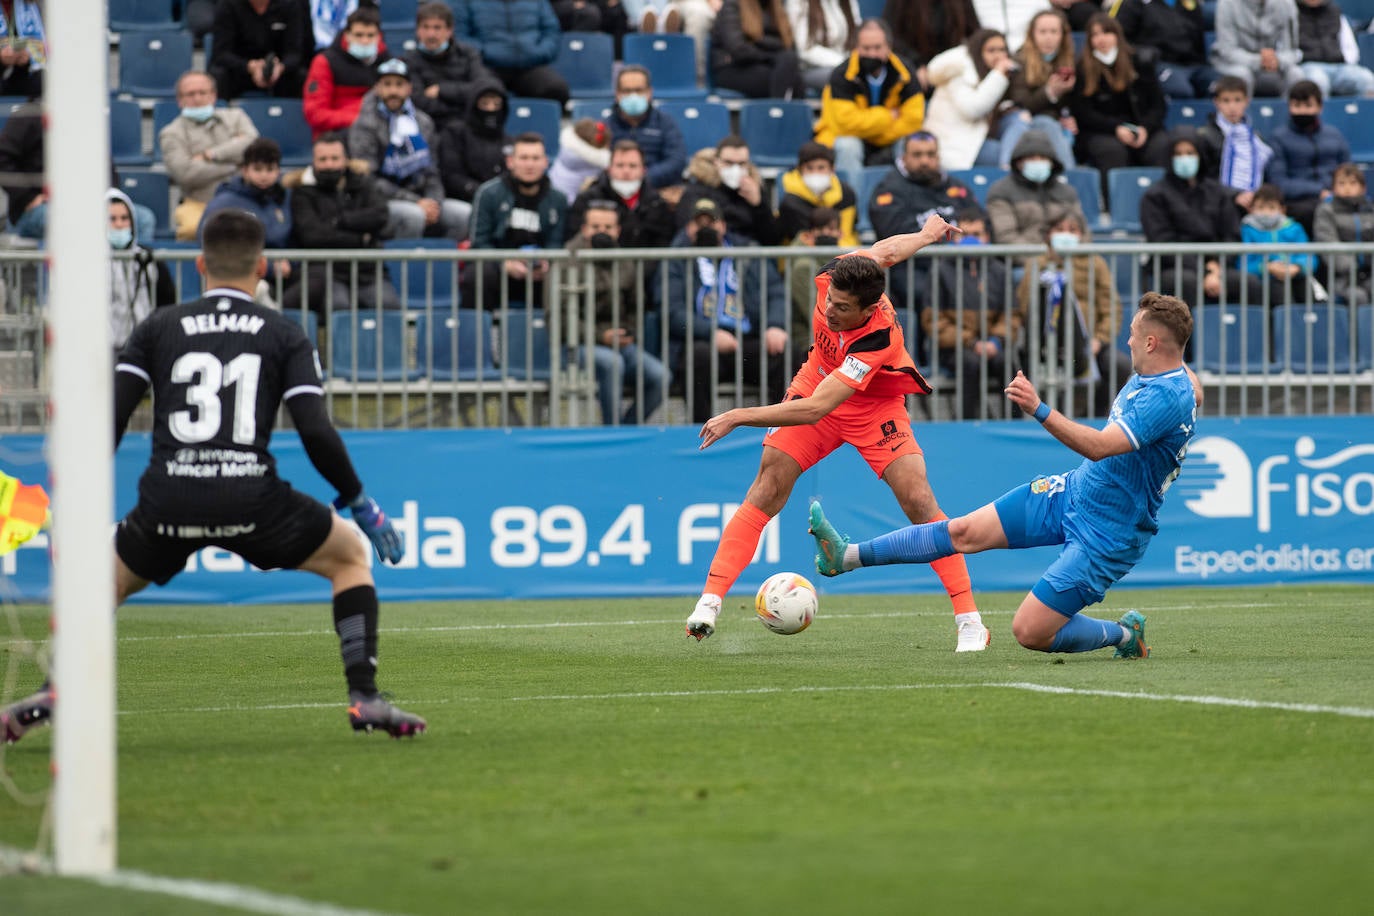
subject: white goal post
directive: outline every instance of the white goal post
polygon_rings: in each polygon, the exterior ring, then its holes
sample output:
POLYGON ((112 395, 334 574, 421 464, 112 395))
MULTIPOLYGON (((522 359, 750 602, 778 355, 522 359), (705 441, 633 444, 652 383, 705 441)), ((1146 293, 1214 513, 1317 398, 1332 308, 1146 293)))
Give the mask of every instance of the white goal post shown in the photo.
POLYGON ((109 326, 110 292, 106 194, 110 170, 107 8, 104 0, 49 0, 44 8, 48 56, 44 72, 45 172, 48 187, 47 250, 50 257, 51 415, 48 446, 52 493, 53 682, 59 704, 53 721, 54 809, 54 865, 60 874, 110 874, 116 864, 114 636, 112 522, 113 499, 112 360, 109 326))

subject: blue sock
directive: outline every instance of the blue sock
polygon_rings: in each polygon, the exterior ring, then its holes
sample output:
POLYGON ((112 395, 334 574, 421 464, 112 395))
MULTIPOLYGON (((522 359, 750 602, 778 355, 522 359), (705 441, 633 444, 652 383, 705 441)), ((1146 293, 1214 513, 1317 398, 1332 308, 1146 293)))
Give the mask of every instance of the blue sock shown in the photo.
POLYGON ((865 566, 905 563, 929 563, 955 553, 949 533, 949 520, 910 526, 858 544, 860 562, 865 566))
POLYGON ((1075 653, 1091 651, 1104 647, 1119 645, 1123 630, 1121 626, 1114 622, 1100 620, 1078 614, 1070 618, 1066 624, 1058 631, 1048 651, 1052 652, 1075 653))

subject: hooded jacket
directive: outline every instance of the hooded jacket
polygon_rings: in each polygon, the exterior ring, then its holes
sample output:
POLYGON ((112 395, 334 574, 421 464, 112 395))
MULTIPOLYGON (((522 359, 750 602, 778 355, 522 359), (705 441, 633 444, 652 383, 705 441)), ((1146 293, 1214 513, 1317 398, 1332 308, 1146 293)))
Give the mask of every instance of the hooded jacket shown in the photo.
POLYGON ((927 68, 928 79, 935 88, 925 115, 923 128, 940 138, 939 148, 941 167, 947 170, 958 170, 972 167, 989 132, 990 122, 1006 95, 1010 84, 1008 77, 996 69, 991 69, 980 79, 976 65, 966 46, 961 44, 936 55, 927 68))
MULTIPOLYGON (((1285 217, 1276 229, 1262 229, 1253 225, 1249 220, 1243 219, 1241 226, 1241 240, 1248 244, 1273 244, 1306 245, 1310 240, 1304 228, 1290 217, 1285 217)), ((1316 259, 1314 255, 1305 253, 1286 253, 1282 254, 1253 254, 1244 256, 1244 269, 1253 275, 1264 276, 1267 272, 1267 264, 1274 261, 1295 264, 1310 274, 1314 269, 1316 259)))
POLYGON ((440 170, 447 197, 470 202, 480 184, 505 173, 507 156, 512 140, 503 130, 509 107, 508 95, 500 81, 492 77, 479 80, 472 87, 468 110, 464 117, 444 125, 440 133, 439 144, 440 170), (478 97, 491 92, 500 93, 502 107, 490 117, 491 126, 482 123, 487 113, 477 112, 475 107, 478 97))
POLYGON ((821 114, 815 128, 815 140, 821 144, 833 147, 835 138, 841 136, 856 136, 870 146, 888 146, 905 136, 921 129, 925 112, 925 101, 912 67, 895 53, 889 55, 884 78, 879 91, 879 104, 872 104, 868 80, 861 74, 858 51, 853 51, 843 64, 834 70, 822 94, 821 114), (890 109, 898 110, 898 116, 893 119, 890 109))
POLYGON ((1033 130, 1024 134, 1013 149, 1009 174, 993 183, 988 191, 987 206, 993 240, 999 244, 1043 244, 1050 211, 1058 209, 1073 210, 1087 224, 1077 192, 1063 177, 1063 165, 1056 157, 1050 140, 1042 132, 1033 130), (1033 155, 1042 156, 1051 161, 1051 175, 1044 183, 1033 184, 1021 174, 1019 168, 1021 161, 1033 155))
POLYGON ((443 52, 432 54, 418 46, 405 52, 404 56, 414 88, 412 98, 417 108, 428 114, 439 128, 462 116, 468 107, 472 90, 477 82, 495 79, 494 74, 483 64, 481 53, 477 48, 459 41, 455 37, 443 52), (431 98, 423 91, 433 85, 439 86, 438 97, 431 98))
POLYGON ((1202 3, 1197 0, 1180 0, 1171 4, 1160 0, 1125 0, 1117 6, 1113 15, 1121 25, 1128 43, 1134 48, 1155 48, 1160 61, 1189 66, 1201 66, 1207 63, 1205 44, 1205 22, 1202 3))
POLYGON ((1211 165, 1209 147, 1197 142, 1196 132, 1182 126, 1171 133, 1171 148, 1184 141, 1194 143, 1200 158, 1198 177, 1192 183, 1179 178, 1169 170, 1144 193, 1139 206, 1140 219, 1146 240, 1152 243, 1195 243, 1234 242, 1240 239, 1239 211, 1234 203, 1235 191, 1224 186, 1214 177, 1215 167, 1211 165))
POLYGON ((364 95, 356 118, 347 131, 349 155, 367 163, 379 191, 389 200, 414 201, 425 198, 441 202, 444 198, 444 189, 440 174, 438 137, 433 120, 417 107, 414 116, 420 135, 430 154, 430 163, 401 182, 380 173, 390 143, 391 117, 374 89, 364 95))
POLYGON ((677 230, 673 207, 647 181, 641 185, 635 207, 631 207, 613 188, 609 175, 603 172, 579 194, 569 207, 565 234, 570 238, 580 232, 589 203, 594 200, 607 200, 615 203, 619 214, 620 227, 619 245, 623 248, 655 248, 668 246, 677 230))
POLYGON ((686 145, 680 127, 672 116, 653 106, 637 124, 626 119, 617 105, 612 107, 611 115, 606 121, 613 143, 622 139, 631 139, 638 143, 643 153, 646 170, 646 180, 655 187, 661 188, 681 184, 687 161, 686 145))
MULTIPOLYGON (((688 180, 677 206, 677 223, 680 228, 690 219, 696 201, 704 197, 712 198, 721 208, 728 232, 768 246, 781 244, 783 237, 780 224, 769 202, 767 189, 763 189, 758 206, 752 205, 736 191, 721 184, 714 147, 698 151, 693 157, 688 167, 688 180)), ((764 187, 761 175, 752 160, 748 166, 748 172, 764 187)))
POLYGON ((111 188, 106 194, 106 202, 121 202, 128 209, 132 239, 127 250, 133 254, 133 260, 112 259, 110 263, 111 298, 109 317, 112 344, 116 350, 124 346, 135 326, 150 315, 154 308, 175 303, 175 289, 170 274, 155 261, 152 252, 138 243, 137 226, 131 199, 120 190, 111 188))
POLYGON ((197 240, 206 220, 217 211, 230 208, 248 211, 258 218, 265 228, 266 236, 264 248, 290 248, 292 227, 290 200, 291 193, 280 181, 265 189, 260 189, 246 181, 242 175, 237 175, 221 184, 206 207, 197 234, 197 240))
POLYGON ((378 65, 392 57, 380 38, 377 56, 371 62, 362 62, 348 53, 346 33, 340 32, 331 45, 312 59, 307 75, 303 99, 303 116, 312 129, 312 137, 317 138, 325 132, 348 129, 357 116, 364 96, 375 84, 378 65))
POLYGON ((551 4, 546 0, 456 0, 451 4, 455 17, 455 36, 479 47, 483 61, 488 67, 502 69, 527 69, 552 63, 557 56, 562 32, 551 4))
POLYGON ((860 243, 855 227, 857 218, 857 197, 853 188, 840 180, 838 176, 832 175, 829 187, 820 195, 815 194, 805 184, 799 169, 793 169, 783 175, 781 181, 782 198, 779 209, 782 237, 790 239, 803 230, 810 228, 812 211, 824 207, 838 211, 840 219, 840 246, 857 247, 860 243))

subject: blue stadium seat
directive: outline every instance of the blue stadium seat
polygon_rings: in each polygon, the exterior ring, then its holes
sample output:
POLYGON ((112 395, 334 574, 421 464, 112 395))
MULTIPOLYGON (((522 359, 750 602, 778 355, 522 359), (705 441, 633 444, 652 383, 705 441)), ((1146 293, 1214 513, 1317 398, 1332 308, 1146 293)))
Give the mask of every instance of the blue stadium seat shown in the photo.
MULTIPOLYGON (((108 0, 107 5, 109 31, 117 33, 144 30, 167 30, 176 28, 178 24, 174 15, 172 0, 108 0)), ((120 38, 122 52, 124 39, 120 38)))
POLYGON ((1265 309, 1261 306, 1235 306, 1203 305, 1195 308, 1196 328, 1193 340, 1195 362, 1201 369, 1213 372, 1238 373, 1261 373, 1270 371, 1273 367, 1265 352, 1265 309))
POLYGON ((122 35, 119 57, 119 94, 139 97, 170 98, 175 95, 175 84, 181 74, 192 67, 192 37, 187 30, 160 30, 129 33, 122 35))
POLYGON ((653 93, 656 99, 695 98, 705 95, 697 83, 695 40, 689 36, 681 34, 651 34, 631 33, 624 36, 623 63, 627 65, 636 64, 646 67, 652 75, 653 93))
POLYGON ((1081 166, 1065 170, 1064 176, 1068 182, 1077 192, 1089 229, 1094 230, 1100 226, 1102 209, 1100 172, 1095 168, 1081 166))
POLYGON ((1205 0, 1202 4, 1203 16, 1203 24, 1205 30, 1214 30, 1217 4, 1217 0, 1205 0))
POLYGON ((559 147, 558 137, 560 128, 562 109, 558 102, 546 99, 520 98, 510 98, 509 103, 509 110, 505 128, 507 133, 513 136, 526 131, 533 131, 540 134, 545 140, 546 152, 551 161, 556 157, 559 147))
POLYGON ((318 317, 315 311, 298 309, 283 309, 281 313, 283 317, 295 324, 302 327, 311 343, 318 346, 318 317))
POLYGON ((449 381, 500 380, 501 374, 494 362, 492 314, 488 311, 473 309, 459 309, 453 312, 435 310, 432 322, 427 314, 418 317, 416 329, 417 347, 427 375, 430 379, 449 381))
MULTIPOLYGON (((1374 32, 1357 31, 1356 38, 1361 66, 1374 67, 1374 32)), ((1374 2, 1369 5, 1374 9, 1374 2)), ((1347 17, 1354 18, 1347 12, 1347 17)), ((1342 5, 1342 9, 1344 12, 1346 6, 1342 5)))
POLYGON ((1165 121, 1166 128, 1171 129, 1182 126, 1201 127, 1215 110, 1209 100, 1197 99, 1168 99, 1165 121))
POLYGON ((275 140, 281 147, 283 164, 289 166, 310 164, 312 157, 312 142, 311 130, 303 115, 303 102, 298 99, 245 98, 238 101, 238 107, 248 115, 261 135, 275 140))
POLYGON ((991 184, 1008 174, 1006 170, 993 166, 986 166, 959 170, 954 170, 949 173, 952 177, 957 178, 970 188, 980 206, 986 206, 988 193, 991 184))
POLYGON ((387 50, 392 56, 401 57, 408 51, 413 50, 417 45, 415 34, 415 25, 413 21, 404 27, 384 27, 382 39, 387 50))
POLYGON ((551 341, 545 313, 541 310, 520 308, 512 308, 501 314, 500 353, 500 363, 507 376, 520 380, 547 381, 552 377, 552 361, 551 341))
POLYGON ((861 19, 878 18, 882 18, 887 0, 859 0, 858 5, 861 19))
POLYGON ((156 236, 170 238, 174 235, 171 223, 170 180, 166 173, 140 168, 120 169, 120 188, 136 203, 141 204, 151 209, 156 218, 156 236))
POLYGON ((813 138, 815 115, 805 101, 755 100, 742 103, 739 113, 739 134, 748 144, 752 161, 759 166, 772 167, 790 167, 795 166, 799 147, 813 138))
POLYGON ((587 99, 571 100, 570 105, 570 119, 574 121, 584 118, 590 118, 594 120, 604 120, 610 116, 614 103, 613 97, 606 99, 587 99))
POLYGON ((716 102, 676 101, 665 101, 658 104, 659 108, 674 118, 682 133, 689 160, 696 151, 705 148, 714 148, 719 141, 731 132, 729 110, 724 104, 716 102))
POLYGON ((382 27, 383 31, 400 30, 409 30, 413 36, 416 25, 416 12, 418 4, 417 0, 377 0, 375 5, 379 7, 382 27))
POLYGON ((862 173, 859 187, 855 189, 857 198, 857 209, 856 230, 861 234, 873 231, 869 210, 869 206, 874 190, 886 175, 892 171, 892 167, 884 165, 866 166, 862 173))
POLYGON ((1274 310, 1274 345, 1277 368, 1297 373, 1340 373, 1352 371, 1351 325, 1349 307, 1342 305, 1313 304, 1310 308, 1305 305, 1278 306, 1274 310))
POLYGON ((1374 105, 1371 100, 1352 97, 1339 97, 1326 100, 1322 113, 1322 120, 1339 130, 1345 137, 1350 145, 1352 160, 1357 163, 1374 163, 1374 105))
POLYGON ((176 301, 181 302, 199 298, 203 290, 203 279, 198 271, 194 260, 178 260, 162 257, 163 251, 198 251, 200 246, 196 241, 177 241, 168 239, 157 241, 148 245, 154 249, 155 257, 159 257, 159 263, 168 273, 173 282, 176 292, 176 301))
POLYGON ((118 165, 146 166, 152 163, 151 157, 143 152, 142 133, 142 111, 137 102, 124 100, 112 99, 110 103, 110 139, 112 160, 118 165))
POLYGON ((1271 136, 1274 128, 1287 123, 1288 117, 1286 99, 1266 97, 1252 99, 1248 110, 1254 129, 1263 139, 1271 136))
POLYGON ((422 238, 418 239, 395 239, 384 241, 383 248, 394 250, 426 250, 451 253, 448 259, 425 260, 387 261, 386 266, 387 274, 397 286, 405 306, 412 309, 423 309, 430 305, 436 310, 447 310, 453 307, 456 281, 456 243, 449 238, 422 238))
POLYGON ((1374 305, 1364 305, 1358 307, 1356 313, 1356 371, 1367 371, 1374 367, 1374 305))
POLYGON ((1141 231, 1139 212, 1140 201, 1144 194, 1163 174, 1163 169, 1154 167, 1113 168, 1108 174, 1109 205, 1111 217, 1111 229, 1137 233, 1141 231))
POLYGON ((597 32, 564 32, 560 39, 560 50, 552 65, 568 81, 571 97, 606 97, 614 94, 612 78, 615 59, 613 41, 609 34, 597 32))
POLYGON ((354 381, 407 381, 419 379, 421 370, 407 367, 405 315, 398 311, 369 311, 340 311, 333 314, 329 330, 330 376, 354 381), (354 367, 356 342, 356 374, 354 367))

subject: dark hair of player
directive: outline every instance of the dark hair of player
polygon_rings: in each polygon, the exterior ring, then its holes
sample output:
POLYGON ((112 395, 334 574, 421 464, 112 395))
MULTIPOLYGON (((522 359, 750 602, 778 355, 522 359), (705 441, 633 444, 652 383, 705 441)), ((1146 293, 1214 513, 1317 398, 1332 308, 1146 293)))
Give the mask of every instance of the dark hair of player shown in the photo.
POLYGON ((877 303, 885 292, 885 277, 883 269, 872 258, 861 256, 838 258, 830 268, 831 288, 855 295, 861 307, 866 308, 877 303))
POLYGON ((1174 339, 1181 350, 1191 336, 1193 325, 1192 313, 1188 305, 1182 299, 1151 291, 1145 293, 1139 301, 1138 309, 1145 314, 1145 318, 1165 328, 1174 339))
POLYGON ((249 277, 255 274, 265 241, 265 230, 258 218, 245 210, 230 208, 215 212, 205 223, 202 233, 202 251, 207 275, 216 279, 227 280, 249 277))

